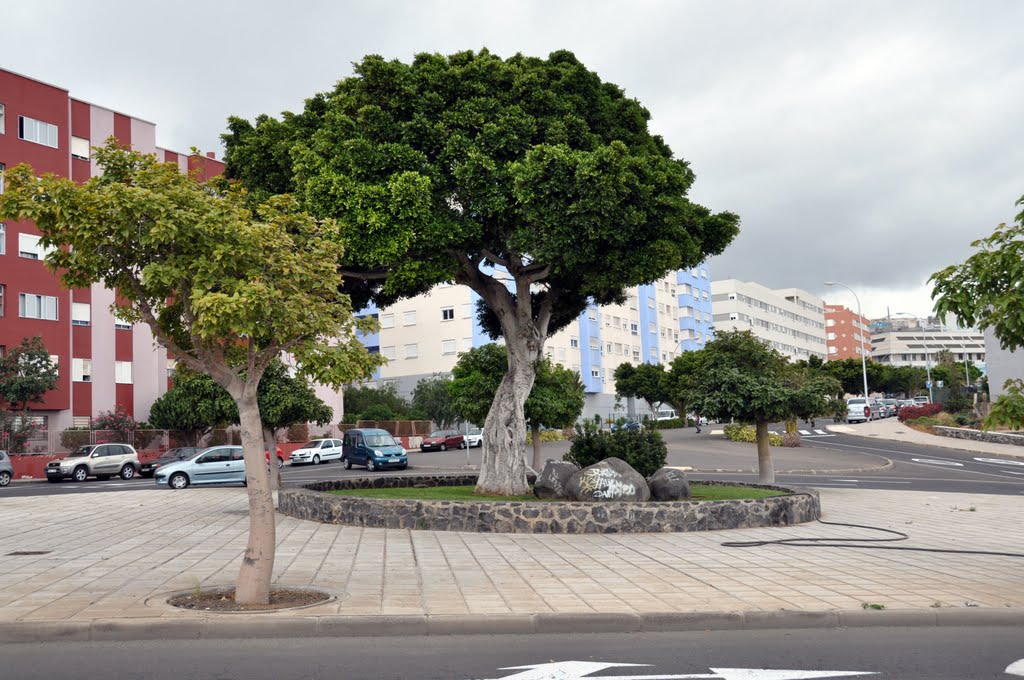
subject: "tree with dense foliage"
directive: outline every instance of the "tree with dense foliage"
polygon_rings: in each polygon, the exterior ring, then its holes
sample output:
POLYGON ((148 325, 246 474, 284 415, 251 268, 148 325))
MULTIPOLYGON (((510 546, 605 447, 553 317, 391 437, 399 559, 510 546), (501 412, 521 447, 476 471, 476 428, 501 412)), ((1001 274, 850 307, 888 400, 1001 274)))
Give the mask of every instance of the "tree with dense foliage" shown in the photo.
POLYGON ((307 380, 300 374, 292 375, 287 365, 279 359, 274 359, 266 368, 259 386, 258 399, 261 419, 264 430, 264 438, 268 451, 274 451, 278 432, 293 425, 313 422, 321 426, 330 423, 333 417, 333 409, 317 396, 307 380))
POLYGON ((459 419, 458 412, 454 405, 450 390, 452 382, 451 378, 442 376, 420 379, 413 391, 412 400, 412 408, 426 414, 439 428, 447 429, 455 425, 459 419))
POLYGON ((209 375, 233 397, 240 416, 250 514, 249 535, 236 586, 236 601, 248 604, 267 604, 275 552, 274 509, 264 452, 258 389, 267 366, 284 352, 295 356, 301 372, 323 383, 338 385, 369 374, 380 362, 354 337, 358 327, 370 332, 371 326, 356 319, 336 268, 323 265, 343 258, 337 226, 332 220, 317 220, 300 211, 296 200, 279 196, 257 206, 245 193, 221 183, 200 184, 181 174, 176 164, 157 163, 156 158, 120 148, 113 139, 94 153, 103 173, 82 184, 50 175, 39 178, 31 168, 23 165, 7 171, 7 191, 0 196, 0 219, 33 219, 42 236, 42 243, 53 248, 45 260, 69 289, 102 283, 129 304, 117 311, 126 321, 146 323, 159 343, 190 369, 209 375))
POLYGON ((343 394, 345 411, 343 422, 349 424, 355 424, 359 419, 372 420, 384 420, 409 417, 411 407, 408 401, 398 393, 397 388, 393 383, 387 383, 379 387, 355 384, 346 386, 343 394), (369 417, 367 414, 375 415, 387 414, 385 418, 369 417))
POLYGON ((516 55, 504 60, 485 50, 450 55, 420 54, 409 64, 370 55, 355 65, 355 75, 342 79, 332 91, 309 98, 304 111, 281 118, 231 119, 225 139, 228 173, 264 195, 294 191, 314 215, 338 218, 347 248, 339 263, 355 303, 382 306, 426 292, 439 283, 454 282, 475 290, 494 315, 508 349, 507 367, 484 424, 484 453, 477 489, 483 493, 518 495, 528 492, 525 465, 525 407, 548 336, 577 318, 589 305, 624 301, 626 290, 721 253, 738 232, 738 218, 730 213, 715 213, 686 199, 695 177, 691 167, 648 129, 649 111, 562 50, 545 59, 516 55))
POLYGON ((823 411, 827 400, 841 388, 838 382, 829 376, 813 375, 796 385, 792 379, 792 368, 785 357, 748 331, 722 331, 700 351, 700 370, 696 375, 690 376, 680 390, 684 401, 701 414, 724 421, 732 419, 755 424, 758 455, 759 478, 762 483, 774 483, 775 476, 769 443, 768 424, 774 422, 784 421, 802 413, 823 411))
POLYGON ((16 346, 9 348, 6 355, 0 356, 0 401, 7 403, 11 412, 27 411, 29 404, 41 402, 47 392, 56 388, 58 384, 58 367, 51 359, 50 355, 40 335, 29 338, 25 338, 16 346))
POLYGON ((183 366, 178 366, 172 388, 154 402, 150 410, 149 423, 153 428, 170 430, 180 433, 180 437, 187 446, 195 446, 216 427, 223 427, 237 421, 237 407, 227 391, 207 375, 191 371, 183 366))
POLYGON ((866 368, 868 381, 868 389, 873 392, 883 390, 882 384, 884 380, 885 366, 869 359, 862 365, 861 359, 848 358, 846 359, 829 361, 824 363, 821 368, 825 373, 839 380, 845 393, 855 395, 862 395, 864 387, 863 376, 866 368))
POLYGON ((641 398, 647 405, 653 417, 656 412, 656 405, 669 400, 665 388, 665 370, 660 364, 644 363, 635 366, 629 362, 618 365, 614 372, 616 394, 623 397, 641 398))
MULTIPOLYGON (((545 356, 536 367, 536 378, 525 406, 525 417, 531 433, 533 451, 532 468, 539 472, 543 466, 540 437, 541 427, 564 428, 574 424, 582 412, 585 402, 583 385, 578 373, 553 363, 545 356)), ((487 417, 489 407, 501 385, 508 366, 505 347, 497 343, 490 343, 463 353, 453 370, 450 391, 455 409, 465 421, 479 423, 487 417)))
POLYGON ((663 384, 662 389, 666 401, 671 404, 685 425, 689 414, 693 413, 698 419, 705 415, 696 410, 698 405, 689 403, 688 395, 692 395, 695 382, 701 373, 702 362, 706 354, 700 351, 684 351, 673 359, 663 377, 663 384))

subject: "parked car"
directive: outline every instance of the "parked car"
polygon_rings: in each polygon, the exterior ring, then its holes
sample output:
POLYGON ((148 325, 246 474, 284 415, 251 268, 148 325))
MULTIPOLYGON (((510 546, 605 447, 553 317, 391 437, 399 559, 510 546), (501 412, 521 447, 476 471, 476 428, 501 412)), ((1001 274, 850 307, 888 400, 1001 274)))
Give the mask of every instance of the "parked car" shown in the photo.
POLYGON ((615 423, 610 426, 610 431, 615 432, 620 429, 626 431, 639 431, 641 427, 640 423, 634 420, 626 420, 620 423, 615 423))
POLYGON ((655 415, 656 420, 660 421, 671 420, 678 418, 677 412, 673 409, 663 409, 657 411, 655 415))
POLYGON ((407 469, 408 461, 406 451, 402 446, 388 431, 380 429, 353 429, 345 432, 343 442, 343 464, 346 469, 351 469, 352 465, 365 465, 368 471, 387 468, 407 469))
POLYGON ((862 398, 852 398, 847 401, 847 422, 868 422, 872 420, 872 409, 870 400, 862 398))
POLYGON ((6 451, 0 450, 0 487, 7 486, 12 481, 14 473, 13 465, 6 451))
POLYGON ((169 449, 156 458, 147 462, 141 463, 139 473, 143 477, 149 478, 153 477, 157 468, 181 460, 189 458, 202 449, 201 447, 177 447, 169 449))
POLYGON ((81 446, 64 458, 48 463, 45 471, 47 480, 51 482, 59 482, 65 478, 71 478, 77 482, 84 482, 89 476, 104 480, 116 475, 126 480, 133 478, 139 470, 140 464, 137 452, 131 445, 119 443, 104 443, 81 446))
POLYGON ((930 403, 930 398, 927 396, 917 396, 913 398, 914 406, 919 406, 930 403))
MULTIPOLYGON (((284 464, 284 459, 282 450, 280 447, 276 447, 277 465, 279 469, 283 468, 284 464)), ((265 450, 266 461, 269 467, 270 461, 270 454, 269 450, 265 450)))
POLYGON ((443 451, 454 448, 465 448, 466 444, 464 436, 460 433, 454 430, 439 430, 433 432, 422 440, 420 447, 421 452, 433 450, 438 450, 443 451))
POLYGON ((191 485, 238 483, 245 485, 245 469, 242 446, 222 445, 207 448, 187 459, 164 465, 156 470, 155 481, 157 485, 165 485, 175 489, 184 489, 191 485))
POLYGON ((464 436, 468 447, 473 448, 482 447, 482 428, 473 428, 464 436))
POLYGON ((882 403, 886 410, 886 414, 885 417, 892 417, 896 415, 898 411, 898 401, 894 399, 883 399, 882 403))
POLYGON ((291 453, 290 460, 291 465, 304 464, 311 464, 315 465, 332 460, 341 460, 343 453, 342 441, 338 439, 317 439, 306 443, 291 453))

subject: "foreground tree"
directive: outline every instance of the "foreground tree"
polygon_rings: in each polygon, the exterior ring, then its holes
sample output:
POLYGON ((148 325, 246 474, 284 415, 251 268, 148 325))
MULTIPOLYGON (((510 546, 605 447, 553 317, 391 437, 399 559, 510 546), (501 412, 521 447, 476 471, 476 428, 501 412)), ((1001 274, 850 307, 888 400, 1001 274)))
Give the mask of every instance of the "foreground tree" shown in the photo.
MULTIPOLYGON (((541 427, 564 428, 574 424, 582 412, 585 401, 583 384, 578 373, 553 363, 545 357, 536 367, 536 377, 524 409, 526 421, 531 433, 533 453, 531 468, 540 473, 544 463, 541 448, 541 427)), ((491 343, 462 354, 453 370, 450 391, 454 407, 463 419, 477 423, 486 418, 490 405, 499 389, 508 366, 505 347, 497 343, 491 343)))
POLYGON ((685 381, 678 389, 686 403, 703 415, 723 420, 734 419, 755 424, 758 456, 759 480, 763 483, 774 483, 775 477, 768 433, 768 424, 793 419, 799 414, 823 411, 828 399, 840 389, 838 381, 828 376, 812 375, 797 380, 786 358, 777 351, 769 347, 749 331, 725 331, 720 333, 699 352, 699 373, 686 375, 685 381))
POLYGON ((333 267, 322 266, 343 256, 333 221, 320 222, 299 211, 294 200, 281 196, 259 206, 248 206, 244 193, 216 185, 200 185, 178 172, 176 165, 157 163, 154 157, 120 149, 112 140, 94 153, 105 173, 81 185, 49 175, 38 180, 31 168, 21 165, 7 172, 7 190, 0 198, 0 218, 34 220, 45 244, 55 248, 47 257, 47 265, 60 273, 65 287, 85 287, 100 281, 131 305, 117 310, 120 317, 147 324, 156 338, 181 363, 212 378, 232 396, 240 415, 250 513, 249 537, 235 589, 239 603, 268 603, 275 548, 274 508, 263 450, 258 388, 266 367, 284 351, 297 357, 301 371, 324 383, 337 385, 369 373, 378 362, 353 338, 357 324, 348 298, 338 292, 343 282, 333 267))
POLYGON ((31 403, 41 403, 47 392, 56 388, 58 384, 58 368, 51 358, 40 335, 23 339, 19 345, 8 349, 6 355, 0 357, 0 401, 7 403, 11 412, 25 411, 31 403))
POLYGON ((614 371, 614 376, 616 393, 620 396, 643 399, 652 414, 652 418, 656 416, 655 405, 669 400, 665 388, 665 370, 660 364, 642 363, 635 366, 629 363, 621 363, 614 371))
POLYGON ((436 284, 453 281, 475 290, 495 316, 508 349, 506 371, 484 423, 484 453, 477 491, 511 496, 526 493, 524 408, 547 337, 579 316, 587 305, 623 301, 626 288, 653 281, 673 270, 691 267, 724 249, 737 234, 738 217, 729 213, 715 214, 685 198, 696 176, 648 126, 649 112, 614 84, 604 82, 568 52, 553 52, 547 60, 517 55, 505 60, 485 51, 418 55, 410 65, 369 55, 355 66, 355 75, 341 80, 333 91, 310 98, 304 111, 276 120, 262 115, 254 124, 234 117, 226 136, 228 173, 266 195, 294 190, 313 214, 339 219, 347 250, 339 262, 345 274, 360 280, 347 286, 357 306, 372 301, 381 307, 428 291, 436 284))

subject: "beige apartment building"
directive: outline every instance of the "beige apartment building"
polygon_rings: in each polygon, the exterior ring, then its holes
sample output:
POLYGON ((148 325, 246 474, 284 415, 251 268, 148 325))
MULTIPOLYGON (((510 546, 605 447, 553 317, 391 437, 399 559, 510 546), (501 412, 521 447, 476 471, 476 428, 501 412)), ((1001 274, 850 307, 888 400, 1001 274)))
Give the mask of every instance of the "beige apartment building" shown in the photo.
POLYGON ((757 283, 727 279, 712 282, 712 300, 714 307, 714 330, 750 330, 769 345, 793 360, 807 359, 813 355, 825 360, 827 356, 827 349, 824 300, 806 291, 795 288, 771 289, 757 283))

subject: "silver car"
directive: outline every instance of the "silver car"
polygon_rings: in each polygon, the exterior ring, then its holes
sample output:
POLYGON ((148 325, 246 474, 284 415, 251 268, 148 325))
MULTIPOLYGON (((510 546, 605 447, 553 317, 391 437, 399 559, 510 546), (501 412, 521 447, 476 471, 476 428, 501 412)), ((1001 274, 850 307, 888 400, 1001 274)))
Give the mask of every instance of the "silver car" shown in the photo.
POLYGON ((870 422, 873 416, 873 405, 870 401, 863 398, 852 398, 847 401, 847 421, 852 423, 855 422, 870 422))
POLYGON ((6 451, 0 450, 0 487, 5 487, 12 481, 14 474, 13 465, 6 451))
POLYGON ((238 483, 245 484, 245 469, 242 446, 215 446, 203 450, 189 459, 163 465, 155 470, 155 481, 157 485, 168 486, 174 489, 184 489, 191 485, 238 483))

